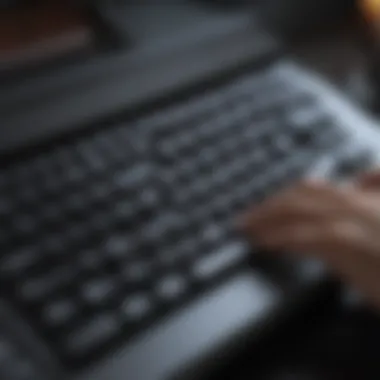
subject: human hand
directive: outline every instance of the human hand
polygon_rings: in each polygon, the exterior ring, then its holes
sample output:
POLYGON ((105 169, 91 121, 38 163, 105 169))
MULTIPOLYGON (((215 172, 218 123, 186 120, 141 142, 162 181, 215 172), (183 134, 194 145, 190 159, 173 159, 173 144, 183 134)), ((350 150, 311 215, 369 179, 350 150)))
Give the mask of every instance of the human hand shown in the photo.
POLYGON ((300 184, 249 210, 243 219, 243 227, 249 236, 257 243, 267 249, 280 252, 289 251, 304 255, 312 255, 321 259, 340 277, 357 288, 380 309, 380 173, 371 173, 360 178, 353 184, 349 186, 335 186, 326 182, 308 181, 300 184))

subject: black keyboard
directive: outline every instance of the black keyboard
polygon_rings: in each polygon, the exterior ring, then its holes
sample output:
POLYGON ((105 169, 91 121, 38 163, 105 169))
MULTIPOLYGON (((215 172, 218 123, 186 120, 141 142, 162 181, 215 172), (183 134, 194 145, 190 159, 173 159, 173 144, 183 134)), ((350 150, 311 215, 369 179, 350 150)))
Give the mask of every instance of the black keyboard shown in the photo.
POLYGON ((41 365, 36 363, 35 361, 31 359, 29 350, 20 343, 15 337, 14 331, 9 331, 2 325, 0 333, 0 374, 2 379, 17 380, 46 380, 50 378, 46 369, 42 370, 41 365))
POLYGON ((245 76, 217 86, 212 90, 132 121, 116 123, 6 165, 0 170, 0 268, 1 288, 6 299, 19 310, 63 362, 70 367, 82 367, 113 349, 215 284, 244 265, 250 254, 250 250, 234 228, 236 216, 249 204, 260 201, 269 195, 303 177, 312 163, 325 151, 341 144, 344 138, 342 131, 317 98, 279 74, 274 67, 258 73, 245 76))

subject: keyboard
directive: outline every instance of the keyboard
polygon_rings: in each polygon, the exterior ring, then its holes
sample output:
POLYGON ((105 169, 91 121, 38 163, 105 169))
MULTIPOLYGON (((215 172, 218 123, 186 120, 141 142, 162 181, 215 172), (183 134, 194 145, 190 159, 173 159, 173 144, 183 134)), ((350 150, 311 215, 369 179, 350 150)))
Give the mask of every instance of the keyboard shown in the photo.
POLYGON ((97 129, 28 154, 3 166, 0 171, 0 272, 2 296, 24 316, 41 338, 68 368, 83 368, 96 359, 105 356, 166 316, 171 314, 246 264, 253 253, 236 229, 236 218, 245 207, 260 201, 305 176, 312 164, 325 152, 341 146, 345 140, 344 130, 318 97, 283 75, 274 66, 219 83, 215 87, 153 111, 147 115, 109 122, 97 129))
POLYGON ((0 372, 3 379, 18 380, 46 380, 50 378, 46 369, 42 371, 39 362, 38 364, 30 357, 30 353, 28 349, 18 341, 15 337, 14 331, 10 331, 2 325, 0 332, 0 372))

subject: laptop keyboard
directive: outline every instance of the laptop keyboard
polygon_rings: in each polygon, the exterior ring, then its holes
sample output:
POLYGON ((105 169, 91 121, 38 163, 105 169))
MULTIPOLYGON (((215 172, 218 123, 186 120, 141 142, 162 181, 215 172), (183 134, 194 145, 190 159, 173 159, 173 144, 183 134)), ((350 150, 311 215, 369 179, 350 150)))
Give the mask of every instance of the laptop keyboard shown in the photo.
POLYGON ((317 98, 271 69, 261 73, 244 77, 137 120, 107 126, 100 131, 58 145, 3 167, 0 172, 0 277, 5 297, 25 316, 63 362, 72 367, 83 367, 93 359, 104 355, 163 316, 172 313, 182 305, 246 263, 250 250, 234 230, 235 218, 248 204, 259 202, 269 195, 303 177, 312 162, 324 151, 341 143, 344 136, 342 131, 317 98))

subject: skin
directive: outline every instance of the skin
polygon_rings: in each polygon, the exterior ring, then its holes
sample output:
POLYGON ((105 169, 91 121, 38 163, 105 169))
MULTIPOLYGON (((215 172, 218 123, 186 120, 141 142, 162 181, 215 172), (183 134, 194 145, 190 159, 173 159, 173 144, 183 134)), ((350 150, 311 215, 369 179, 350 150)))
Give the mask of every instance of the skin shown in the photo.
POLYGON ((339 186, 324 181, 307 181, 287 190, 257 206, 251 208, 242 219, 242 226, 248 236, 257 244, 268 250, 275 252, 293 252, 298 255, 311 255, 321 259, 341 278, 358 289, 380 311, 380 172, 365 174, 351 185, 339 186))

